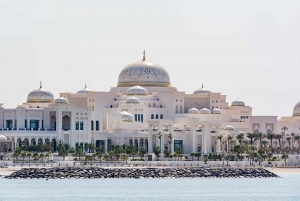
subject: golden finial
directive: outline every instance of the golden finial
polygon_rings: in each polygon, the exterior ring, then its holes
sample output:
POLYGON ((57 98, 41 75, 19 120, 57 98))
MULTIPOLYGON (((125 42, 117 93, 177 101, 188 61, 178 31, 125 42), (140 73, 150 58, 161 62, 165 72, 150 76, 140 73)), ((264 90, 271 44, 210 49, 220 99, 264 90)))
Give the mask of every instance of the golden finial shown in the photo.
POLYGON ((87 84, 85 84, 85 90, 87 88, 87 84))
POLYGON ((145 49, 143 52, 143 62, 146 58, 145 57, 145 49))
POLYGON ((202 84, 202 90, 204 87, 202 82, 202 84))
POLYGON ((42 87, 42 82, 40 80, 40 90, 42 87))

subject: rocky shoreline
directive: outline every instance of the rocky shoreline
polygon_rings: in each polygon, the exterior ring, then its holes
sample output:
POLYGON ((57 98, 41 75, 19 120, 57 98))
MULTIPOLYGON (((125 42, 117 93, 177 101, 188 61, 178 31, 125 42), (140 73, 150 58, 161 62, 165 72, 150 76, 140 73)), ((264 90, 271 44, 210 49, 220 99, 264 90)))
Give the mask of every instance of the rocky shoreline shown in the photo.
POLYGON ((24 168, 9 175, 3 178, 10 179, 32 179, 36 178, 41 179, 72 179, 115 178, 266 178, 279 177, 279 176, 269 171, 262 168, 194 168, 126 168, 111 168, 89 167, 59 167, 54 168, 24 168))

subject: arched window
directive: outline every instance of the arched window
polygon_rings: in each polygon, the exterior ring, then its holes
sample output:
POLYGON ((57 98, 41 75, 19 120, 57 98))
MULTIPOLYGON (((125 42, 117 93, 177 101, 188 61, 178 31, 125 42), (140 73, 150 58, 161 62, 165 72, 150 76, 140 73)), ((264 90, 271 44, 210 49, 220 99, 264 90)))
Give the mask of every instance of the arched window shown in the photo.
POLYGON ((156 119, 158 119, 158 114, 156 114, 156 119))
POLYGON ((94 130, 94 123, 92 119, 91 124, 91 130, 94 130))
POLYGON ((161 113, 160 118, 161 119, 163 119, 163 115, 161 113))
POLYGON ((180 105, 180 113, 184 113, 182 111, 182 105, 180 105))
POLYGON ((92 107, 92 111, 94 111, 94 104, 92 107))
POLYGON ((153 103, 153 107, 156 107, 155 103, 153 103))
POLYGON ((151 114, 151 119, 154 119, 154 114, 151 114))
POLYGON ((99 130, 99 121, 97 119, 96 124, 96 130, 99 130))
POLYGON ((174 110, 176 110, 175 113, 178 114, 178 105, 176 105, 176 109, 174 110))

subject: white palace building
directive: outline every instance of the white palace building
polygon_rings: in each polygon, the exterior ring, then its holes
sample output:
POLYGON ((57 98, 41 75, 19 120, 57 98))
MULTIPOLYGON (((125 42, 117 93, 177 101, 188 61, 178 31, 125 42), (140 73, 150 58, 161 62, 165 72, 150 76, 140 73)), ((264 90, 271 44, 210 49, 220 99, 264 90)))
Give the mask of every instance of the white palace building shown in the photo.
POLYGON ((202 86, 191 94, 187 94, 172 86, 168 72, 161 66, 145 59, 145 54, 143 60, 131 64, 122 69, 119 75, 118 84, 107 92, 94 91, 86 87, 75 93, 61 93, 57 98, 40 84, 39 88, 29 92, 26 102, 12 109, 6 109, 0 103, 0 151, 12 151, 25 140, 28 145, 48 141, 52 142, 54 152, 58 142, 68 143, 74 147, 79 144, 94 143, 96 147, 103 145, 108 151, 112 144, 125 144, 132 145, 138 148, 142 146, 146 148, 149 153, 153 153, 153 146, 162 146, 161 151, 167 150, 173 152, 178 146, 182 147, 185 154, 193 152, 211 153, 220 151, 220 143, 217 139, 218 135, 230 135, 234 136, 242 132, 283 133, 287 136, 300 134, 300 102, 295 105, 292 117, 284 117, 278 120, 276 116, 252 116, 252 108, 239 99, 230 103, 226 102, 226 95, 206 89, 202 86))

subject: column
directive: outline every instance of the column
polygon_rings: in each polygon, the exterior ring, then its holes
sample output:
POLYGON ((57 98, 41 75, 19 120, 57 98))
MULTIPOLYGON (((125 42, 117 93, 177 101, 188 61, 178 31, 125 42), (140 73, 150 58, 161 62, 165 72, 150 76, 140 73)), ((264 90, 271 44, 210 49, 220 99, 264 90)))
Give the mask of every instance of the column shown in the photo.
POLYGON ((174 153, 174 125, 172 122, 171 127, 170 129, 172 130, 170 130, 172 135, 171 149, 171 153, 174 153))
POLYGON ((190 152, 196 152, 196 125, 195 124, 191 124, 192 138, 192 151, 190 152))
POLYGON ((161 140, 158 139, 159 143, 158 141, 158 145, 160 142, 160 147, 162 155, 164 152, 164 131, 162 129, 162 125, 160 122, 158 125, 158 131, 156 132, 161 132, 162 133, 161 140))
POLYGON ((151 153, 153 152, 153 140, 152 129, 152 125, 150 124, 148 124, 148 152, 151 153))

